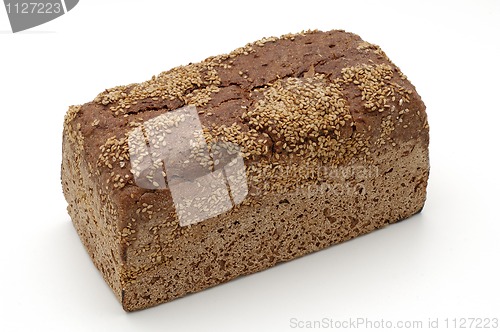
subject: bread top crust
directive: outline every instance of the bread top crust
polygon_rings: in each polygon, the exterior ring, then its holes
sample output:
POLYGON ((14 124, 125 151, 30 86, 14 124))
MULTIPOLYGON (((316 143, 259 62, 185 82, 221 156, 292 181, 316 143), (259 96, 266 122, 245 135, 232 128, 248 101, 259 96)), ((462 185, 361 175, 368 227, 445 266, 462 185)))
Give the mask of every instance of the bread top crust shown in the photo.
POLYGON ((147 212, 151 202, 172 205, 169 190, 149 190, 136 185, 131 167, 128 139, 131 132, 149 120, 187 105, 196 106, 203 129, 203 136, 208 143, 229 142, 239 145, 250 178, 256 186, 271 179, 278 189, 289 190, 302 181, 301 175, 277 180, 261 171, 284 162, 309 166, 321 164, 337 165, 349 163, 353 159, 370 162, 370 155, 412 140, 428 146, 428 127, 425 107, 414 87, 398 67, 393 64, 379 47, 364 41, 357 35, 340 30, 323 32, 317 30, 262 39, 226 54, 208 58, 201 62, 178 67, 162 73, 145 82, 112 88, 100 93, 93 101, 83 105, 70 107, 65 120, 64 136, 75 142, 91 174, 101 186, 103 195, 107 195, 118 204, 117 213, 126 216, 128 206, 139 203, 140 199, 152 197, 141 204, 147 212))

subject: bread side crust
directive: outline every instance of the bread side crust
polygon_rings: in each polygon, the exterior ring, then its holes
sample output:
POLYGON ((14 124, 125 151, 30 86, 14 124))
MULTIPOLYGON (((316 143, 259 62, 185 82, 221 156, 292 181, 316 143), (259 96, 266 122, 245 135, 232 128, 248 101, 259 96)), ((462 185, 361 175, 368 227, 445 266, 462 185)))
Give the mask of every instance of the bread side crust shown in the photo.
POLYGON ((63 135, 61 178, 64 195, 68 204, 67 211, 78 234, 86 250, 97 268, 120 302, 122 301, 123 279, 123 264, 115 230, 117 216, 115 204, 111 201, 109 196, 102 193, 102 189, 95 182, 88 169, 90 167, 83 159, 83 137, 80 131, 71 125, 72 117, 77 116, 78 107, 72 107, 68 113, 65 123, 63 135))
POLYGON ((125 310, 132 311, 147 308, 233 279, 239 276, 261 271, 275 265, 359 236, 412 216, 423 208, 426 197, 426 187, 429 170, 428 150, 420 140, 413 140, 398 148, 390 149, 376 156, 372 165, 357 161, 338 169, 331 180, 319 184, 311 183, 292 192, 284 194, 270 193, 263 198, 259 207, 243 207, 207 221, 202 237, 195 228, 188 229, 170 246, 160 253, 165 260, 125 282, 122 304, 125 310))

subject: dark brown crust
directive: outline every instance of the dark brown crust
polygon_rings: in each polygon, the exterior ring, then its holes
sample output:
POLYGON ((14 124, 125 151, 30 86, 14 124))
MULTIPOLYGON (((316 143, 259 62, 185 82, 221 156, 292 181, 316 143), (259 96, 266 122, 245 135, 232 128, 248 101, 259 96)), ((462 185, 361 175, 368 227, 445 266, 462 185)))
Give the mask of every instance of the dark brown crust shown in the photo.
MULTIPOLYGON (((414 87, 378 47, 363 41, 356 35, 338 30, 326 32, 315 31, 266 39, 250 44, 227 55, 210 58, 200 63, 172 69, 145 83, 114 88, 101 93, 94 101, 70 110, 65 122, 64 139, 75 146, 63 149, 63 160, 72 159, 74 153, 81 153, 78 159, 81 164, 63 167, 63 184, 69 204, 89 204, 72 199, 68 185, 72 174, 67 167, 86 167, 91 182, 105 200, 115 204, 113 223, 108 230, 118 246, 119 257, 115 257, 119 277, 124 287, 143 270, 162 263, 163 257, 156 263, 154 254, 151 261, 145 261, 143 256, 130 253, 140 251, 137 243, 160 243, 163 249, 169 245, 161 243, 183 236, 186 232, 206 234, 204 227, 212 229, 217 221, 204 222, 189 229, 180 228, 176 223, 169 189, 156 191, 139 188, 133 181, 126 146, 126 134, 135 126, 166 112, 177 109, 187 104, 196 104, 202 125, 208 130, 208 135, 222 136, 218 129, 237 125, 241 132, 252 137, 257 146, 249 148, 244 163, 257 169, 281 156, 281 162, 301 162, 347 164, 353 161, 371 164, 380 155, 409 143, 427 148, 429 139, 425 107, 414 87), (324 136, 330 139, 334 137, 340 149, 348 151, 321 157, 301 154, 306 148, 299 144, 295 150, 287 149, 283 137, 278 134, 281 124, 277 123, 260 128, 253 119, 260 104, 272 88, 288 87, 294 84, 290 79, 312 84, 335 85, 346 105, 338 110, 347 120, 336 130, 332 126, 324 136), (362 87, 374 82, 387 88, 388 94, 382 105, 368 107, 362 87), (376 77, 363 83, 363 73, 369 72, 376 76, 388 68, 391 77, 376 77), (136 234, 144 236, 138 240, 136 234)), ((428 165, 421 180, 425 190, 428 165)), ((305 141, 315 142, 315 135, 305 141)), ((120 291, 117 296, 124 299, 120 291)), ((381 97, 375 93, 375 99, 381 97)))

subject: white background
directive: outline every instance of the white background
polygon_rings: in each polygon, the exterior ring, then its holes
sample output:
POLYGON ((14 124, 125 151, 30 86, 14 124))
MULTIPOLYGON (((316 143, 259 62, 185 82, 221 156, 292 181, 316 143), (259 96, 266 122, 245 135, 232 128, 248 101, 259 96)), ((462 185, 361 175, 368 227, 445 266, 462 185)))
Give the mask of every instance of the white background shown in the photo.
POLYGON ((71 12, 53 21, 22 33, 12 34, 4 8, 0 8, 0 132, 1 152, 0 175, 2 180, 0 258, 0 331, 168 331, 191 330, 226 331, 295 331, 291 319, 306 320, 367 318, 373 320, 423 320, 425 327, 429 318, 450 319, 457 317, 500 318, 500 238, 498 154, 500 111, 498 97, 500 70, 499 62, 500 2, 490 1, 284 1, 219 2, 215 1, 112 1, 82 0, 71 12), (68 106, 91 101, 101 90, 120 84, 143 81, 164 70, 231 50, 265 36, 275 36, 311 28, 326 30, 338 28, 358 33, 366 40, 380 45, 416 86, 427 106, 431 131, 431 174, 426 205, 422 213, 407 220, 371 234, 256 274, 141 312, 125 313, 89 259, 70 222, 60 183, 61 139, 63 118, 68 106))

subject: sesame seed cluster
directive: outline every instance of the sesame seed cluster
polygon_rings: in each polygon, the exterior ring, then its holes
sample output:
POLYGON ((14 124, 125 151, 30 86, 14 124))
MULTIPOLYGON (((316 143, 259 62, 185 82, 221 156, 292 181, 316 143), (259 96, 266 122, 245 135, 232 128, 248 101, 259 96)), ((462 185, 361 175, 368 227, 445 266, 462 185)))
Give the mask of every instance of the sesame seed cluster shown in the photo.
POLYGON ((264 131, 276 141, 275 146, 279 152, 284 151, 291 153, 296 153, 301 156, 318 149, 309 144, 320 137, 330 140, 340 140, 340 128, 346 125, 351 119, 347 104, 341 93, 339 85, 328 82, 323 74, 318 74, 311 78, 288 78, 284 80, 280 80, 270 86, 259 89, 263 94, 264 98, 257 101, 255 107, 245 114, 243 120, 247 120, 250 126, 259 131, 264 131))
MULTIPOLYGON (((219 126, 213 126, 204 128, 203 135, 204 140, 210 145, 216 144, 222 148, 228 148, 231 152, 231 147, 224 144, 226 142, 232 143, 240 147, 241 155, 247 160, 253 157, 261 157, 268 153, 269 147, 265 144, 267 140, 260 138, 258 130, 254 129, 244 130, 240 124, 234 123, 228 126, 224 124, 219 126)), ((213 162, 217 162, 218 158, 213 162)))
POLYGON ((401 86, 393 81, 394 71, 393 67, 387 64, 373 65, 364 64, 342 69, 342 75, 343 81, 347 83, 352 82, 361 90, 361 98, 365 101, 364 106, 368 111, 375 111, 382 112, 391 106, 388 101, 395 102, 397 98, 400 104, 410 102, 410 96, 412 91, 401 86))
POLYGON ((131 160, 131 172, 136 179, 141 179, 147 183, 137 183, 140 187, 152 189, 166 189, 165 180, 166 174, 163 168, 163 160, 168 157, 161 151, 167 147, 167 143, 175 139, 168 136, 173 135, 173 129, 186 120, 185 114, 170 113, 168 117, 161 116, 155 117, 145 122, 142 127, 139 126, 128 132, 126 144, 122 144, 128 146, 127 153, 135 157, 131 160))
POLYGON ((110 105, 109 108, 115 115, 127 115, 131 110, 133 105, 137 105, 140 100, 150 98, 154 101, 161 99, 173 100, 178 99, 182 101, 186 104, 192 104, 199 106, 206 104, 209 99, 211 94, 218 92, 219 79, 213 63, 209 61, 205 61, 200 63, 177 67, 153 77, 149 80, 142 83, 116 87, 105 91, 97 96, 93 101, 105 105, 110 105))

